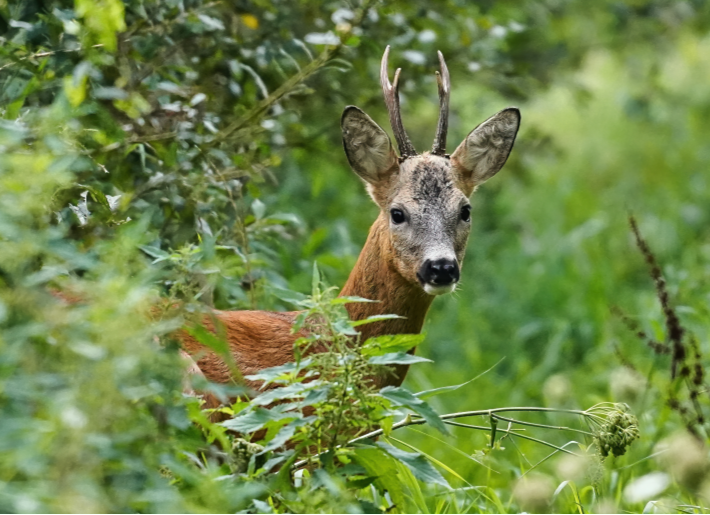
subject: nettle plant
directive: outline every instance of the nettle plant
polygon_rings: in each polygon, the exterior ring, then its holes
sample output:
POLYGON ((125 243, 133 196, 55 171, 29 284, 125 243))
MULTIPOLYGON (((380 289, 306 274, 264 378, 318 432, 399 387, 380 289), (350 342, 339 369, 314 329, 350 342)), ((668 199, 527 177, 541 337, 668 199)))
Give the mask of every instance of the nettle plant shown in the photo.
MULTIPOLYGON (((232 418, 215 425, 207 420, 212 410, 193 410, 193 420, 203 426, 209 438, 222 446, 222 460, 216 466, 233 481, 256 481, 266 485, 265 493, 252 503, 259 512, 379 511, 428 512, 426 488, 436 489, 462 509, 476 502, 466 487, 454 489, 434 465, 442 468, 464 483, 465 479, 445 464, 392 436, 393 432, 404 427, 427 424, 448 436, 448 425, 488 432, 488 445, 473 456, 499 451, 504 440, 526 439, 551 448, 550 456, 561 453, 590 457, 598 463, 610 454, 620 457, 639 435, 637 421, 625 405, 604 403, 583 411, 534 407, 499 408, 438 415, 424 399, 463 387, 473 382, 414 393, 403 387, 387 386, 379 389, 375 378, 395 371, 387 369, 402 364, 410 365, 431 360, 407 353, 425 339, 425 334, 376 336, 361 342, 358 326, 397 317, 393 315, 379 315, 351 322, 345 307, 349 303, 373 301, 358 297, 338 297, 336 288, 325 286, 315 265, 311 295, 281 294, 282 299, 301 308, 292 332, 307 335, 296 340, 294 348, 295 361, 245 377, 261 383, 261 389, 218 411, 232 418), (586 429, 528 422, 511 416, 515 413, 540 414, 562 413, 583 419, 586 429), (561 446, 529 435, 526 430, 569 432, 586 442, 572 440, 561 446), (457 419, 483 417, 484 425, 462 423, 457 419)), ((193 456, 210 470, 210 460, 193 456)))
MULTIPOLYGON (((446 435, 448 432, 442 420, 424 400, 401 387, 388 386, 378 389, 375 379, 385 374, 394 374, 389 366, 431 361, 406 352, 422 342, 424 334, 405 334, 372 337, 361 344, 357 326, 393 318, 398 315, 376 315, 363 320, 351 321, 345 308, 347 303, 372 301, 358 297, 338 297, 336 288, 322 284, 318 268, 314 267, 312 296, 290 300, 303 310, 298 316, 292 332, 308 334, 296 340, 294 347, 296 360, 292 363, 267 369, 247 378, 262 383, 262 391, 250 400, 238 402, 224 411, 235 416, 221 425, 239 433, 259 436, 264 448, 251 457, 250 467, 256 466, 260 456, 271 451, 279 451, 262 470, 267 472, 277 466, 286 467, 309 465, 333 470, 335 464, 345 464, 353 460, 353 448, 346 445, 357 436, 379 427, 388 435, 396 419, 414 414, 446 435)), ((442 476, 423 459, 409 469, 418 478, 447 485, 442 476)))

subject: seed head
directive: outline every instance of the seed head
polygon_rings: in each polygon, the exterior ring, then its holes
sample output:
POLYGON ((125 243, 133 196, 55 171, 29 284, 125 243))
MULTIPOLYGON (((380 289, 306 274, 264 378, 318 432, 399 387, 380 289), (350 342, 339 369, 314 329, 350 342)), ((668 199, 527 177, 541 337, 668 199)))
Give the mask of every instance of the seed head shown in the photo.
POLYGON ((612 409, 607 412, 607 419, 597 430, 594 437, 594 441, 602 457, 606 457, 610 454, 617 456, 624 455, 628 446, 640 436, 637 418, 629 412, 629 407, 625 404, 616 403, 612 409))

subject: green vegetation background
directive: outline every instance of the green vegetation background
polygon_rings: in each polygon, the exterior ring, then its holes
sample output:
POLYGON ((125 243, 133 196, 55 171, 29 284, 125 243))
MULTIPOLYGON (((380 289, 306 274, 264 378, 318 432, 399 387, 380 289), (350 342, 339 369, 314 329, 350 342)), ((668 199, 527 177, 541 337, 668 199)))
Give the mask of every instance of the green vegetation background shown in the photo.
MULTIPOLYGON (((706 355, 710 348, 710 10, 707 2, 664 0, 422 2, 244 2, 76 0, 72 1, 0 1, 0 454, 0 511, 235 511, 264 493, 253 485, 229 484, 177 459, 174 450, 199 448, 201 440, 180 396, 179 358, 157 346, 153 337, 176 328, 143 320, 153 294, 196 297, 221 309, 291 309, 279 296, 283 288, 308 294, 314 260, 332 285, 343 285, 377 212, 342 153, 338 118, 346 105, 358 105, 389 131, 378 82, 379 60, 386 44, 392 45, 393 66, 402 67, 402 117, 417 149, 431 146, 438 112, 434 74, 437 49, 445 54, 452 77, 450 151, 483 119, 511 104, 522 109, 522 128, 507 166, 473 196, 473 227, 459 290, 436 300, 424 326, 428 336, 417 352, 435 362, 413 366, 405 384, 412 391, 462 383, 494 367, 467 386, 430 401, 439 413, 509 406, 536 406, 584 409, 603 401, 627 402, 639 418, 642 437, 623 458, 610 458, 594 473, 557 455, 537 466, 550 450, 527 441, 506 441, 489 453, 487 435, 460 428, 448 440, 426 428, 402 430, 398 437, 450 467, 478 493, 461 505, 427 489, 429 511, 516 511, 539 491, 548 496, 565 480, 574 480, 547 509, 676 510, 680 505, 707 506, 706 461, 687 478, 659 452, 659 443, 680 433, 687 423, 666 401, 680 387, 670 380, 670 357, 656 355, 611 313, 617 305, 656 341, 666 341, 663 315, 642 255, 636 250, 626 217, 631 211, 660 262, 680 318, 706 355), (87 306, 66 309, 47 296, 47 285, 72 289, 90 300, 87 306), (666 475, 635 497, 624 488, 654 472, 666 475), (176 488, 158 473, 162 465, 182 470, 183 484, 176 488)), ((570 436, 543 430, 536 433, 559 446, 570 436)), ((467 484, 441 469, 456 488, 467 484)))

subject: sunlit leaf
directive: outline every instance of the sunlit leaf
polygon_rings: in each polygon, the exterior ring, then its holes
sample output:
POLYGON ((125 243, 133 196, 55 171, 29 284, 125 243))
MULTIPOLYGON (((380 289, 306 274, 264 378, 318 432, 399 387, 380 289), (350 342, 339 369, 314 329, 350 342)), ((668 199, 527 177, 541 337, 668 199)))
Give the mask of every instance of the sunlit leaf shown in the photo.
POLYGON ((300 413, 286 412, 281 412, 271 409, 257 408, 247 414, 238 416, 232 419, 220 423, 220 425, 228 429, 242 433, 251 433, 262 429, 268 422, 286 419, 292 419, 301 418, 300 413))
POLYGON ((411 334, 389 335, 378 336, 370 338, 363 344, 362 353, 366 356, 381 356, 389 353, 402 352, 406 352, 415 347, 423 342, 426 336, 423 332, 420 334, 411 334))
POLYGON ((367 361, 371 364, 378 365, 401 364, 410 364, 422 362, 432 362, 432 360, 411 354, 402 352, 398 352, 394 353, 390 353, 379 356, 373 356, 367 361))
POLYGON ((394 405, 406 407, 424 418, 428 424, 437 429, 444 434, 449 433, 445 425, 433 409, 424 401, 416 397, 410 391, 397 387, 389 386, 380 390, 379 395, 391 401, 394 405))

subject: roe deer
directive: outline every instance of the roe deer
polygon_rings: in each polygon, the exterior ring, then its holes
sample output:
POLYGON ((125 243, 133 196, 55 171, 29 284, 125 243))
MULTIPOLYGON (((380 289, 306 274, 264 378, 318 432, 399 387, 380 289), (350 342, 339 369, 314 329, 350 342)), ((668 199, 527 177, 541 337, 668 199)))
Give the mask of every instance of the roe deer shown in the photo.
MULTIPOLYGON (((447 133, 450 86, 449 73, 442 54, 438 53, 441 71, 436 73, 441 108, 432 152, 417 154, 402 125, 398 92, 400 69, 395 72, 393 84, 389 82, 388 66, 389 45, 381 62, 381 83, 392 129, 399 148, 398 157, 386 132, 358 107, 345 107, 341 120, 344 149, 351 167, 364 182, 369 193, 380 209, 363 249, 341 293, 345 296, 358 296, 380 302, 346 304, 350 319, 357 320, 380 314, 396 314, 402 317, 360 326, 361 342, 372 336, 388 334, 419 333, 433 298, 437 295, 452 292, 457 284, 471 225, 469 199, 476 187, 497 173, 505 163, 514 143, 520 121, 518 108, 504 109, 476 127, 449 157, 445 150, 447 133)), ((298 312, 216 311, 213 316, 222 324, 233 359, 243 376, 292 361, 294 341, 301 335, 291 333, 291 327, 298 312)), ((180 338, 183 349, 193 356, 206 379, 218 383, 227 383, 233 380, 229 367, 212 351, 182 331, 180 338)), ((378 386, 401 385, 409 366, 398 365, 394 374, 378 379, 378 386)), ((205 327, 214 330, 210 317, 205 317, 205 327)), ((247 386, 258 387, 255 383, 246 380, 247 386)))

